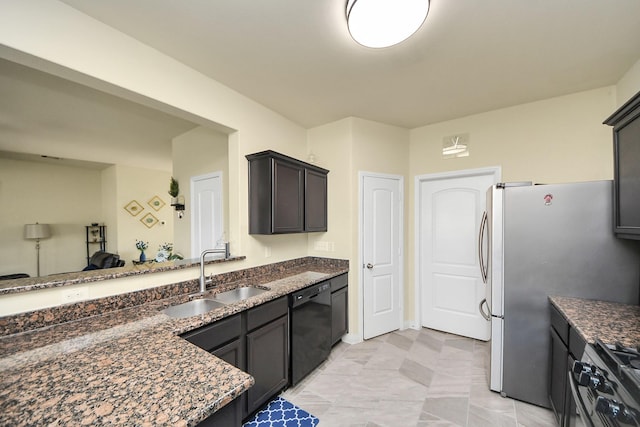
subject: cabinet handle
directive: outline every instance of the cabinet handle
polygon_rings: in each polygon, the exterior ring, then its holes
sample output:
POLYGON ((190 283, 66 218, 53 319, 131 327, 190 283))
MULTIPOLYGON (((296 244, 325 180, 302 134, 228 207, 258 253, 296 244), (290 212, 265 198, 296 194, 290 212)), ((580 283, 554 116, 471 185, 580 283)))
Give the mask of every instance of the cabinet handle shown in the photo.
POLYGON ((367 263, 366 266, 367 269, 372 269, 374 267, 371 263, 367 263))

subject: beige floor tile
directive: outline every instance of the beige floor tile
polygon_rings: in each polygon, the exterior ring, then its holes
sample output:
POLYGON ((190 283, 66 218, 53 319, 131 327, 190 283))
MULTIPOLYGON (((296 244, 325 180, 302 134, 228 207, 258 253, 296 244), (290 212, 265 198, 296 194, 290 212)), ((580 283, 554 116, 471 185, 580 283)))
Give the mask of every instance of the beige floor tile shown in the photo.
POLYGON ((489 390, 487 385, 488 343, 465 338, 443 332, 424 329, 398 331, 354 345, 342 343, 336 345, 327 361, 295 387, 285 391, 282 396, 318 417, 322 427, 555 427, 555 421, 551 411, 507 398, 489 390))

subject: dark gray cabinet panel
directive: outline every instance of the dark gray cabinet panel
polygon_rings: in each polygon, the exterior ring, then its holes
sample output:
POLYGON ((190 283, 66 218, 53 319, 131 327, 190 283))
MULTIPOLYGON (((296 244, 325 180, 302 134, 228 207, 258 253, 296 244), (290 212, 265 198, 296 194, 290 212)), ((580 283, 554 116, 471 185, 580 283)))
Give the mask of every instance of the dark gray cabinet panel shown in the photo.
POLYGON ((305 169, 305 189, 304 193, 305 201, 304 205, 305 209, 305 231, 312 232, 320 232, 327 231, 327 174, 313 170, 305 169))
POLYGON ((273 200, 272 229, 273 233, 291 233, 302 232, 304 229, 304 168, 300 165, 278 159, 273 159, 273 200))
POLYGON ((332 279, 331 280, 331 296, 332 318, 332 345, 335 345, 348 331, 348 274, 344 274, 332 279))
POLYGON ((264 325, 288 313, 288 306, 287 297, 284 296, 253 308, 246 312, 247 318, 247 331, 251 331, 256 328, 264 325))
POLYGON ((554 306, 550 304, 551 325, 550 329, 551 341, 550 349, 549 388, 549 399, 559 427, 569 427, 575 425, 576 411, 576 406, 572 396, 568 378, 569 372, 575 360, 579 360, 582 356, 586 343, 580 335, 554 306))
POLYGON ((259 408, 288 384, 288 338, 289 334, 288 323, 288 316, 285 315, 274 321, 247 334, 246 338, 247 356, 247 372, 255 378, 255 385, 247 391, 247 410, 249 415, 259 408))
POLYGON ((560 427, 565 426, 564 421, 566 417, 565 408, 566 404, 565 399, 567 394, 568 366, 567 366, 569 355, 568 349, 561 339, 558 333, 552 328, 549 329, 551 334, 550 357, 551 361, 550 370, 550 384, 549 397, 552 408, 556 417, 556 421, 560 427))
MULTIPOLYGON (((242 336, 242 316, 238 314, 184 334, 182 337, 193 344, 215 355, 226 362, 244 370, 244 350, 242 336)), ((245 401, 244 394, 222 408, 200 423, 197 427, 238 427, 242 426, 243 406, 245 401)))
POLYGON ((249 234, 278 234, 323 231, 327 231, 327 175, 329 171, 273 151, 266 151, 245 156, 249 163, 249 234))
POLYGON ((209 325, 197 329, 184 334, 181 337, 195 345, 209 352, 212 352, 222 345, 239 338, 242 333, 242 329, 241 314, 236 315, 223 319, 209 325))
POLYGON ((245 419, 288 385, 289 361, 288 353, 289 339, 289 325, 287 297, 285 296, 182 335, 184 339, 254 376, 255 384, 249 390, 204 421, 198 426, 241 426, 243 418, 245 419))

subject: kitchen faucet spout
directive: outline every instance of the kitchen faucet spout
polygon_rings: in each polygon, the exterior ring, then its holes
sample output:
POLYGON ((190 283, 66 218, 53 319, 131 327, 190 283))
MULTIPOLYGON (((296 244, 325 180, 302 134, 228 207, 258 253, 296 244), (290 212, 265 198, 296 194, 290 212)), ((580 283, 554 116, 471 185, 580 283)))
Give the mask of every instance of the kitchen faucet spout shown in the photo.
POLYGON ((205 273, 204 264, 205 256, 209 254, 219 253, 223 253, 226 260, 230 257, 229 242, 224 242, 224 248, 211 249, 207 249, 203 250, 200 256, 200 279, 199 277, 200 287, 199 291, 202 295, 202 293, 206 292, 207 278, 206 280, 205 273))

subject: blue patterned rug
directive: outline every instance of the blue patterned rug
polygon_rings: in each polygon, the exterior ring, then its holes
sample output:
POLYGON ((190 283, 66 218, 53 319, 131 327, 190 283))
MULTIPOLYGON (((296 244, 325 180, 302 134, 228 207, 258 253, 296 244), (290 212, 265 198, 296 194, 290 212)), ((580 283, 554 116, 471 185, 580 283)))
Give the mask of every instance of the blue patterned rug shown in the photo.
POLYGON ((278 397, 270 402, 266 408, 260 411, 249 421, 243 424, 243 427, 313 427, 319 425, 319 419, 279 396, 278 397))

